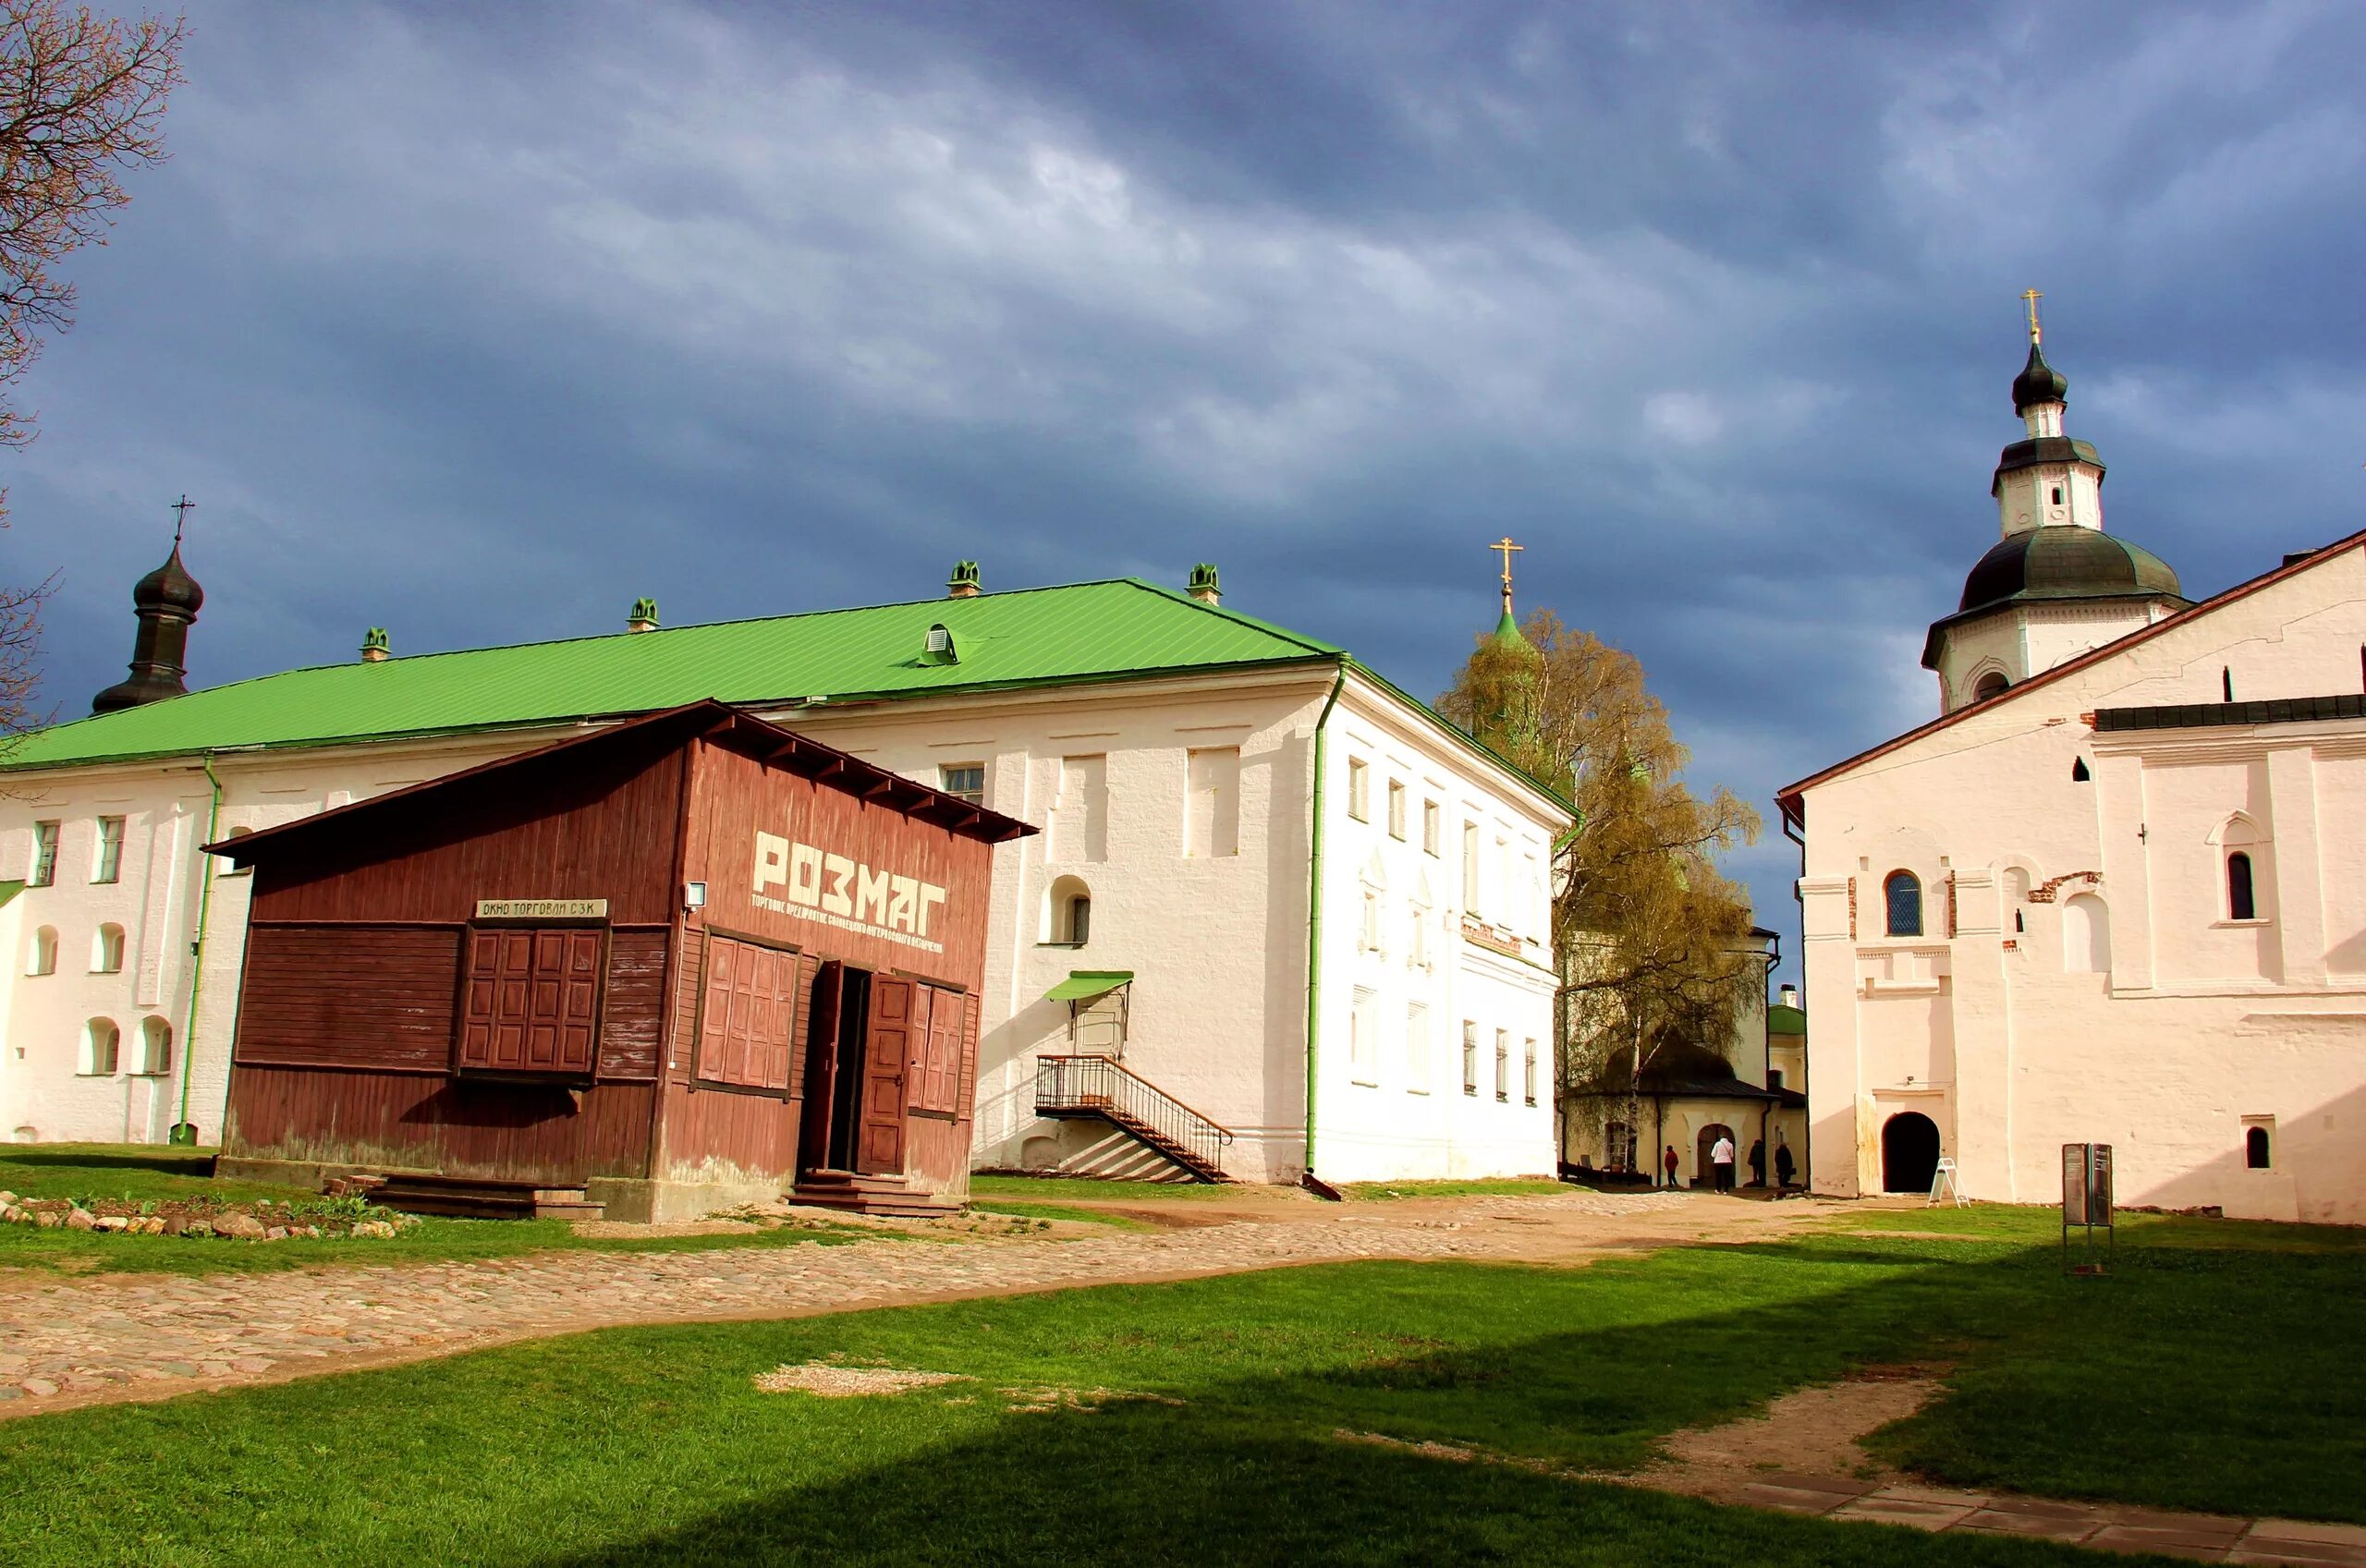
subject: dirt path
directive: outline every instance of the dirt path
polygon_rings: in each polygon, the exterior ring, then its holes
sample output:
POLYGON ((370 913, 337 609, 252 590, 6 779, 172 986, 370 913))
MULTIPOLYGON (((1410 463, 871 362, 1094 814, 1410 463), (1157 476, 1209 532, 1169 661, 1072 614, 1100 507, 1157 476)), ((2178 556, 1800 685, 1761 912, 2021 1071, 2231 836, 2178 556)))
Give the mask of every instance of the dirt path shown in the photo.
POLYGON ((2213 1515, 2043 1499, 2005 1491, 1976 1491, 1917 1484, 1872 1460, 1860 1440, 1883 1426, 1914 1414, 1941 1392, 1943 1367, 1871 1367, 1842 1384, 1797 1391, 1774 1401, 1763 1414, 1678 1433, 1669 1440, 1662 1462, 1634 1473, 1578 1472, 1436 1442, 1408 1442, 1372 1433, 1340 1432, 1342 1440, 1401 1448, 1449 1461, 1501 1465, 1559 1477, 1678 1493, 1722 1504, 1813 1514, 1839 1521, 1908 1525, 1933 1532, 2034 1538, 2123 1553, 2153 1553, 2203 1562, 2366 1568, 2366 1526, 2213 1515))
POLYGON ((1679 1195, 1575 1193, 1339 1206, 1245 1197, 1221 1222, 1149 1233, 1073 1223, 1033 1237, 937 1243, 903 1237, 835 1246, 736 1248, 693 1253, 559 1252, 462 1263, 327 1267, 264 1275, 32 1277, 0 1285, 0 1417, 285 1379, 439 1355, 499 1343, 628 1323, 770 1319, 1103 1283, 1165 1281, 1288 1265, 1382 1258, 1561 1261, 1698 1240, 1776 1234, 1832 1211, 1822 1204, 1764 1205, 1679 1195))

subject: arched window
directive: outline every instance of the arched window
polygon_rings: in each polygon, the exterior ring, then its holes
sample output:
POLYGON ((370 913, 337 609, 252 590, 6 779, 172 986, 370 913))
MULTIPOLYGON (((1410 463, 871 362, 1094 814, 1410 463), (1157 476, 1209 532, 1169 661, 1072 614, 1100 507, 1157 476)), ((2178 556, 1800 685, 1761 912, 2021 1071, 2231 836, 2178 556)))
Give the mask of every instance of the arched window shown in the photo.
POLYGON ((2067 899, 2063 907, 2063 930, 2066 972, 2108 974, 2111 966, 2111 943, 2108 907, 2100 896, 2083 893, 2067 899))
POLYGON ((2247 921, 2257 918, 2252 861, 2249 853, 2238 850, 2227 855, 2226 864, 2229 919, 2247 921))
POLYGON ((170 1023, 161 1016, 150 1015, 141 1025, 139 1073, 150 1076, 165 1076, 172 1070, 173 1030, 170 1023))
POLYGON ((43 926, 35 931, 27 973, 31 976, 44 976, 55 974, 58 939, 54 927, 43 926))
MULTIPOLYGON (((226 857, 218 857, 217 876, 246 876, 251 874, 252 867, 239 867, 226 857)), ((228 830, 227 838, 233 840, 251 834, 256 830, 250 826, 236 826, 228 830)))
POLYGON ((1921 884, 1912 873, 1902 869, 1891 873, 1884 882, 1886 935, 1916 937, 1923 933, 1921 884))
POLYGON ((108 923, 100 926, 94 939, 91 973, 119 973, 123 967, 125 932, 119 925, 108 923))
POLYGON ((1083 946, 1090 939, 1092 901, 1088 885, 1079 878, 1065 875, 1055 880, 1047 895, 1043 942, 1056 945, 1083 946))
POLYGON ((94 1017, 87 1022, 84 1034, 82 1072, 87 1076, 114 1076, 118 1068, 120 1032, 114 1021, 102 1017, 94 1017))
POLYGON ((2082 783, 2090 782, 2092 776, 2087 765, 2082 758, 2075 758, 2071 776, 2072 782, 2082 783))
POLYGON ((2272 1170, 2272 1149, 2269 1131, 2264 1125, 2253 1125, 2247 1129, 2245 1137, 2247 1168, 2254 1170, 2272 1170))
POLYGON ((1975 701, 1983 701, 2001 694, 2009 687, 2010 682, 2002 672, 1991 671, 1981 676, 1974 688, 1973 697, 1975 701))

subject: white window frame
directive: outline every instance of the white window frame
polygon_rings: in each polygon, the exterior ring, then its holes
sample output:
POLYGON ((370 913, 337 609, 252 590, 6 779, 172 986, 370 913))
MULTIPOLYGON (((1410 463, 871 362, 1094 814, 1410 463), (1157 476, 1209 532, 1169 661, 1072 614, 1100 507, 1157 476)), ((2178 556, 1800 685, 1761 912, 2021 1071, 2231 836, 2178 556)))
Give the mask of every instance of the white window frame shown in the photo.
POLYGON ((941 792, 982 808, 985 805, 986 764, 982 761, 941 764, 939 768, 939 788, 941 792), (974 791, 956 786, 955 774, 975 772, 977 780, 974 791))
POLYGON ((55 820, 43 820, 34 822, 34 840, 33 856, 27 881, 28 887, 44 887, 55 885, 55 869, 61 835, 61 822, 55 820))
POLYGON ((91 881, 94 884, 112 884, 120 881, 122 854, 127 832, 127 818, 119 816, 100 816, 97 820, 97 833, 91 881))
POLYGON ((1360 758, 1349 757, 1348 764, 1348 774, 1347 811, 1351 820, 1370 821, 1369 784, 1370 781, 1370 765, 1360 758))

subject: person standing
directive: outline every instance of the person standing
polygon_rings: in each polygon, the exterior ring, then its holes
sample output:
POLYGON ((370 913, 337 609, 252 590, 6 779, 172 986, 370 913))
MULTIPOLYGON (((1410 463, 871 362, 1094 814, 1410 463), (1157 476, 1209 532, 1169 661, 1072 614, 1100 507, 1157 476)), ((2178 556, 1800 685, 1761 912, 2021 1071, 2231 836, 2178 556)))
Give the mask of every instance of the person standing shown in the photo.
POLYGON ((1665 1149, 1663 1161, 1664 1169, 1665 1173, 1665 1185, 1670 1188, 1677 1187, 1679 1160, 1674 1145, 1668 1145, 1665 1149))
POLYGON ((1795 1159, 1783 1134, 1778 1134, 1778 1141, 1774 1158, 1778 1192, 1792 1186, 1796 1167, 1795 1159))
POLYGON ((1732 1191, 1736 1149, 1729 1134, 1721 1132, 1711 1151, 1714 1190, 1724 1192, 1732 1191))
POLYGON ((1750 1186, 1761 1189, 1765 1185, 1766 1165, 1766 1153, 1762 1138, 1754 1139, 1748 1155, 1748 1161, 1751 1173, 1750 1186))

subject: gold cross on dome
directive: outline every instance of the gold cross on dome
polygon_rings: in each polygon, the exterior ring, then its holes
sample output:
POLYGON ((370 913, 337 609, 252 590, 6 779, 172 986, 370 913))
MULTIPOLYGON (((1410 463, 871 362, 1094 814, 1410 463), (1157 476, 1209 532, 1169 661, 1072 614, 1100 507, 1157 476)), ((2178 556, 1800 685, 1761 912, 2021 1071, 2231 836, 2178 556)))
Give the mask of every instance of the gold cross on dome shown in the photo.
POLYGON ((2022 297, 2026 303, 2031 340, 2033 345, 2042 344, 2042 330, 2039 312, 2038 300, 2043 298, 2042 292, 2032 288, 2024 291, 2022 297))
POLYGON ((196 504, 189 500, 184 492, 178 501, 168 508, 176 512, 176 525, 175 546, 178 546, 182 539, 187 511, 196 509, 196 504))
POLYGON ((1502 556, 1501 586, 1505 610, 1508 613, 1512 604, 1513 577, 1511 563, 1511 553, 1524 550, 1507 535, 1487 548, 1502 556))

